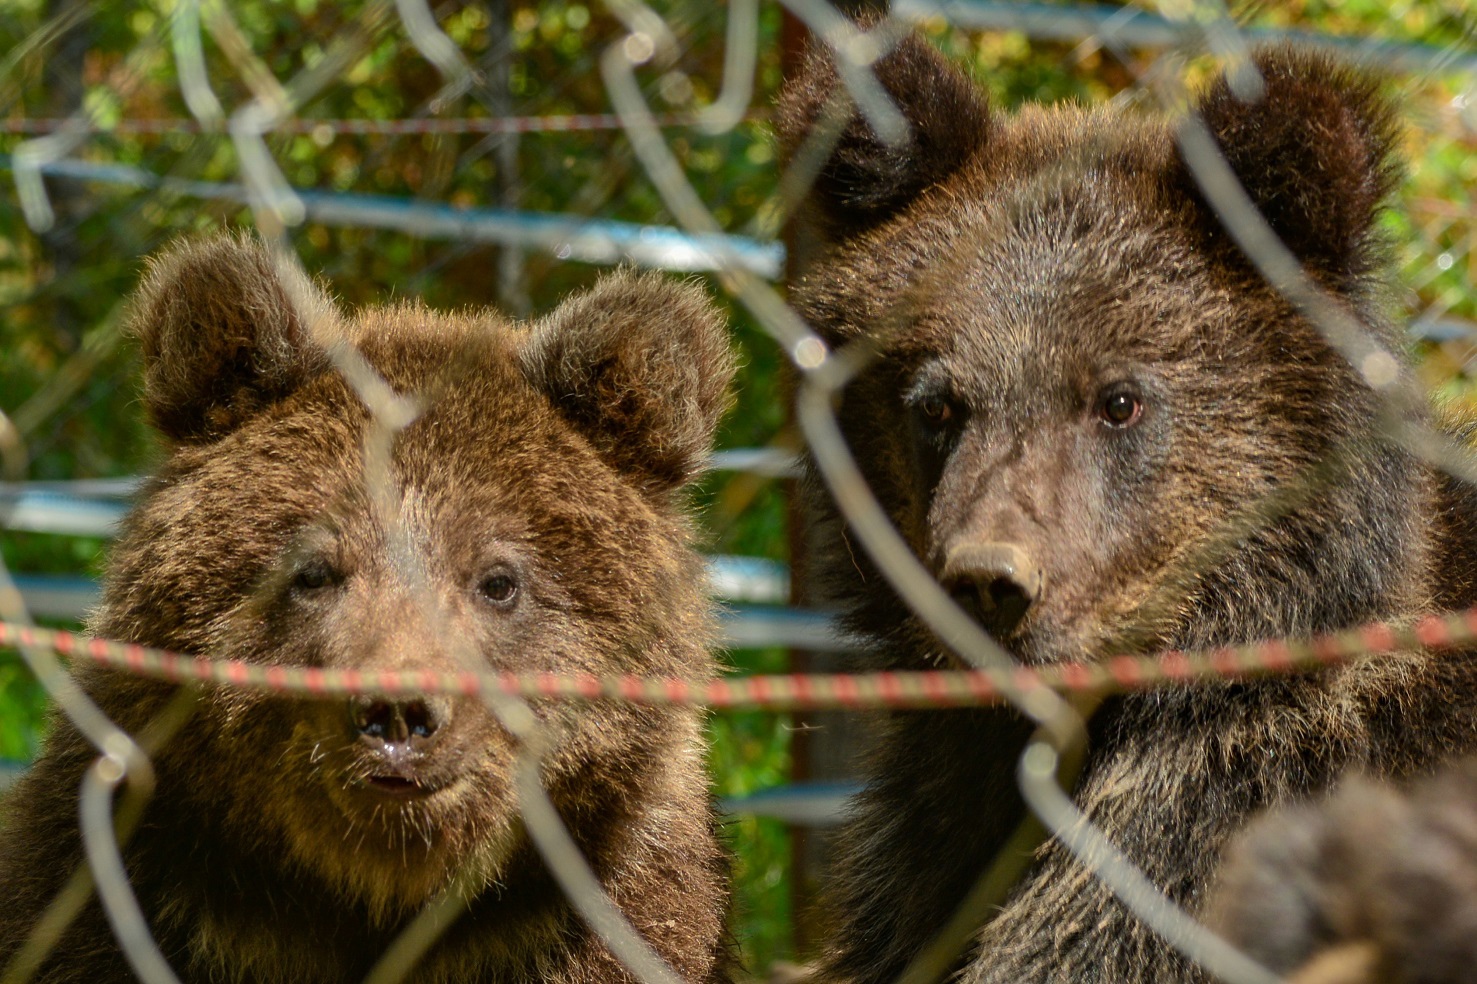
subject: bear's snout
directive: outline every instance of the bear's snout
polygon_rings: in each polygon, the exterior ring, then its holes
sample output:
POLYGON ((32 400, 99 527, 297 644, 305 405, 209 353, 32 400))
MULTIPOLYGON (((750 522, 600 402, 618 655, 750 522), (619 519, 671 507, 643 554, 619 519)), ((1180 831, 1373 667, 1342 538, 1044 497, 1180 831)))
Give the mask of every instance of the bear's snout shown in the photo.
POLYGON ((433 740, 449 721, 451 713, 450 704, 418 698, 395 700, 372 696, 362 696, 351 699, 349 706, 350 721, 362 739, 372 743, 401 744, 416 742, 428 743, 433 740))
POLYGON ((378 763, 368 781, 377 789, 398 793, 402 785, 408 793, 424 785, 420 773, 423 760, 434 748, 450 723, 451 707, 449 702, 417 698, 393 699, 371 696, 360 696, 349 701, 349 720, 358 742, 378 763))
POLYGON ((388 755, 391 749, 401 748, 417 752, 428 751, 449 723, 451 710, 449 704, 415 697, 401 700, 391 700, 384 697, 355 697, 349 703, 349 721, 361 742, 388 755))
POLYGON ((939 578, 942 585, 966 611, 997 639, 1005 639, 1012 635, 1044 588, 1044 573, 1022 546, 1005 542, 972 542, 959 545, 950 550, 939 578))

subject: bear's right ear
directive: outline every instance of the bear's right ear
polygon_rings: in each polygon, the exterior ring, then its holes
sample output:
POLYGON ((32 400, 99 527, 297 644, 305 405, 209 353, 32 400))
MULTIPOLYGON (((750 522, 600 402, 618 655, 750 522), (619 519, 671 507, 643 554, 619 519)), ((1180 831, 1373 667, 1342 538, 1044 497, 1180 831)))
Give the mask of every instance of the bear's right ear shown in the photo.
POLYGON ((311 337, 317 319, 339 320, 335 306, 295 265, 277 260, 267 246, 249 235, 222 235, 207 239, 179 241, 151 260, 134 300, 126 331, 139 340, 144 360, 144 399, 154 424, 167 438, 184 443, 205 443, 225 436, 258 411, 284 397, 327 365, 326 355, 311 337))
POLYGON ((703 469, 718 421, 727 407, 735 362, 723 315, 700 287, 651 273, 640 274, 624 269, 603 277, 593 288, 569 298, 533 326, 520 355, 524 375, 607 461, 645 490, 666 493, 684 485, 703 469))
MULTIPOLYGON (((912 132, 900 143, 891 146, 873 131, 863 116, 850 105, 840 119, 841 129, 811 188, 809 199, 825 235, 840 238, 856 234, 896 213, 930 186, 948 177, 987 143, 994 124, 985 93, 921 37, 910 33, 871 68, 876 78, 906 120, 912 132)), ((849 97, 827 44, 813 40, 800 70, 779 97, 775 121, 781 160, 788 166, 798 164, 796 157, 808 136, 819 126, 827 126, 827 108, 834 96, 849 97)))

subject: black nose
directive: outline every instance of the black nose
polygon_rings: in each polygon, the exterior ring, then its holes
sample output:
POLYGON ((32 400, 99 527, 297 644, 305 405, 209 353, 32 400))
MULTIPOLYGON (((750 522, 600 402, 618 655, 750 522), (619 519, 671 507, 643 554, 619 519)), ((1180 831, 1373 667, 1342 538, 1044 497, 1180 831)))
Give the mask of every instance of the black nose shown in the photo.
POLYGON ((351 722, 361 738, 368 741, 390 744, 404 744, 416 739, 432 739, 445 723, 447 713, 423 699, 416 698, 397 700, 362 695, 350 701, 349 709, 351 722))
POLYGON ((998 638, 1007 638, 1014 632, 1032 604, 1039 599, 1044 583, 1044 573, 1021 546, 1009 543, 986 542, 959 545, 949 553, 939 580, 966 611, 978 619, 984 628, 998 638))

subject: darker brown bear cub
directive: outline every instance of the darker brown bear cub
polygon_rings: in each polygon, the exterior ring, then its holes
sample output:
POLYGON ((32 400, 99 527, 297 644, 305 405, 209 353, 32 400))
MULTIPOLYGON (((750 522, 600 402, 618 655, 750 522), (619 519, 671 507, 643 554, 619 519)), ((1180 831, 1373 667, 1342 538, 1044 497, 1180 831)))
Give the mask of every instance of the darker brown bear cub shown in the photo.
MULTIPOLYGON (((820 167, 806 208, 820 251, 791 291, 798 308, 834 347, 861 338, 879 354, 841 396, 840 423, 872 488, 918 556, 1014 657, 1034 664, 1318 633, 1471 601, 1470 511, 1459 488, 1385 438, 1377 393, 1256 270, 1227 235, 1178 149, 1173 122, 1122 108, 1029 107, 1008 117, 919 37, 909 37, 876 65, 877 77, 911 125, 910 139, 889 147, 854 113, 820 167)), ((1412 653, 1323 672, 1159 691, 1109 700, 1094 717, 1076 801, 1166 894, 1198 914, 1224 841, 1260 806, 1312 794, 1354 763, 1383 775, 1410 775, 1477 740, 1477 679, 1468 656, 1412 653)), ((867 765, 869 782, 845 834, 831 904, 836 926, 819 975, 823 981, 891 981, 935 935, 1024 815, 1014 776, 1027 725, 1010 712, 992 711, 890 714, 867 765)), ((1222 79, 1195 106, 1248 195, 1311 277, 1392 354, 1382 366, 1401 373, 1399 333, 1382 314, 1379 209, 1392 184, 1393 115, 1371 82, 1319 56, 1278 48, 1257 54, 1261 96, 1242 102, 1222 79)), ((1057 842, 1048 842, 960 964, 960 980, 975 982, 1170 982, 1206 976, 1140 923, 1057 842)), ((872 666, 919 668, 958 664, 896 596, 822 493, 816 493, 814 566, 873 650, 872 666)), ((817 50, 779 107, 780 143, 795 161, 841 86, 829 55, 817 50)))
MULTIPOLYGON (((715 671, 707 646, 713 628, 681 491, 705 459, 733 370, 722 319, 698 288, 626 271, 609 276, 529 327, 486 313, 439 314, 412 303, 342 315, 316 287, 253 241, 225 237, 175 247, 153 263, 132 316, 144 355, 145 402, 170 452, 128 519, 108 565, 104 602, 91 627, 103 636, 217 658, 297 667, 629 673, 702 679, 715 671)), ((154 756, 159 784, 124 855, 131 883, 164 957, 182 981, 339 982, 362 980, 407 922, 455 883, 471 901, 407 981, 612 982, 632 979, 573 910, 532 847, 516 808, 515 742, 481 701, 438 697, 302 701, 221 687, 204 691, 190 721, 154 756)), ((547 744, 541 780, 604 888, 648 943, 689 982, 720 978, 726 875, 709 805, 698 714, 686 708, 552 702, 532 707, 547 744)), ((0 844, 0 965, 8 965, 80 861, 78 784, 97 752, 60 719, 35 766, 8 797, 0 844)), ((56 944, 36 980, 93 984, 132 976, 95 901, 56 944)), ((83 688, 124 728, 137 733, 169 699, 166 688, 125 675, 81 670, 83 688)))

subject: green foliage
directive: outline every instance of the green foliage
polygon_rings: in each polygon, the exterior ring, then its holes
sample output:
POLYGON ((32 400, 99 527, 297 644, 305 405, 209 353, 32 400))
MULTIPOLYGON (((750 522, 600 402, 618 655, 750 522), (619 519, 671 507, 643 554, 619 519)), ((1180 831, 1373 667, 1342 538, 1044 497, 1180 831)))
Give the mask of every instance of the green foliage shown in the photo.
MULTIPOLYGON (((739 942, 745 966, 755 971, 792 956, 792 895, 788 876, 790 844, 789 829, 777 821, 745 816, 730 821, 725 832, 734 853, 734 908, 729 922, 735 939, 739 942)), ((715 714, 709 719, 710 759, 717 797, 740 797, 790 782, 788 716, 754 712, 715 714)), ((770 673, 786 671, 789 657, 781 650, 734 654, 733 669, 747 673, 770 673)))
POLYGON ((0 660, 0 761, 24 762, 29 760, 37 750, 42 730, 42 709, 44 705, 44 694, 35 679, 17 659, 0 660))

